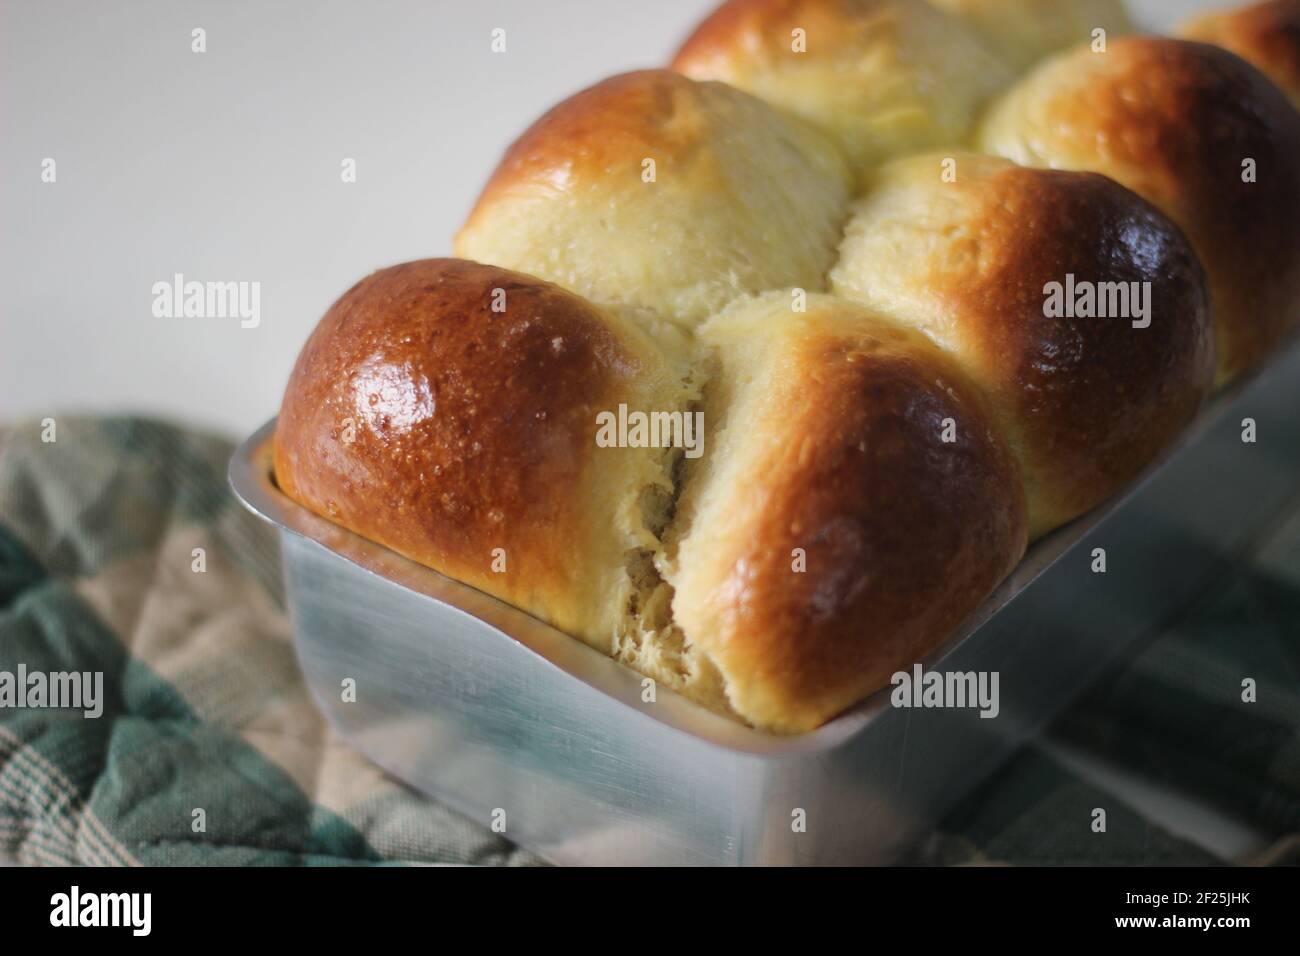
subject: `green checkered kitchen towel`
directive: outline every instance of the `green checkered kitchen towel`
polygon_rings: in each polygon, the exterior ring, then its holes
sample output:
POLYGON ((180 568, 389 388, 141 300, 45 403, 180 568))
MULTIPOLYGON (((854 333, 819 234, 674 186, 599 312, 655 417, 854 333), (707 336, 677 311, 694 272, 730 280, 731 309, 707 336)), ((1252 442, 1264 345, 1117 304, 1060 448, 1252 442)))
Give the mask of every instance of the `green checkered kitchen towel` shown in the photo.
MULTIPOLYGON (((103 672, 102 715, 45 708, 0 707, 0 860, 39 864, 231 864, 536 863, 535 857, 384 774, 336 737, 314 709, 297 668, 282 600, 274 533, 238 505, 225 484, 229 442, 141 419, 59 417, 53 435, 38 421, 0 430, 0 672, 103 672)), ((1119 863, 1300 862, 1300 509, 1247 566, 1065 716, 1049 735, 1027 747, 912 851, 907 862, 1119 863), (1181 795, 1255 837, 1249 854, 1216 852, 1112 788, 1118 772, 1181 795), (1221 690, 1243 672, 1260 675, 1259 702, 1245 707, 1221 690), (1092 807, 1108 808, 1108 832, 1099 838, 1086 824, 1092 807), (1087 770, 1097 760, 1112 768, 1109 776, 1087 770)))

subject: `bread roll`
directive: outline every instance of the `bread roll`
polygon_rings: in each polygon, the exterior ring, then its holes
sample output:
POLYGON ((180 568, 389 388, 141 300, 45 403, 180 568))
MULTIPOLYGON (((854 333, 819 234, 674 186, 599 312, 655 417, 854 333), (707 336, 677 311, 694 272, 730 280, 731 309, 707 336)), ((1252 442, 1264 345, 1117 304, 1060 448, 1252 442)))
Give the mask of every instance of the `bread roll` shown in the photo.
POLYGON ((655 549, 673 497, 673 452, 657 448, 598 447, 596 415, 624 404, 635 410, 683 410, 696 396, 690 352, 666 339, 657 344, 638 327, 546 282, 499 268, 456 260, 429 259, 382 270, 359 282, 332 306, 306 344, 288 382, 275 434, 274 465, 278 485, 287 495, 320 515, 434 569, 506 601, 612 654, 634 591, 627 567, 638 553, 655 549))
POLYGON ((1210 45, 1144 36, 1110 41, 1107 53, 1094 53, 1085 47, 1047 60, 991 107, 978 136, 982 148, 1025 165, 1096 171, 1117 180, 1153 203, 1184 229, 1208 274, 1216 328, 1219 378, 1222 382, 1257 364, 1300 319, 1300 116, 1266 76, 1236 56, 1210 45))
POLYGON ((1182 26, 1181 34, 1189 39, 1211 43, 1229 50, 1250 62, 1267 75, 1289 98, 1293 106, 1300 110, 1300 0, 1268 0, 1243 8, 1199 15, 1182 26))
POLYGON ((550 111, 511 146, 455 241, 456 254, 524 271, 556 282, 596 302, 641 308, 691 327, 739 295, 788 286, 822 289, 839 238, 848 196, 848 172, 835 148, 822 136, 748 95, 721 84, 695 82, 668 71, 645 71, 614 77, 580 93, 550 111))
POLYGON ((881 686, 941 643, 1015 565, 1026 546, 1024 502, 1016 467, 965 376, 921 335, 880 320, 864 308, 826 296, 810 296, 804 313, 791 312, 791 295, 776 293, 738 304, 706 325, 701 337, 717 351, 719 365, 705 392, 710 452, 689 466, 677 518, 668 534, 662 574, 675 590, 672 606, 676 623, 723 676, 730 708, 757 726, 788 733, 811 729, 881 686))
POLYGON ((1133 26, 1120 0, 928 0, 933 4, 950 12, 973 28, 985 44, 1018 72, 1024 71, 1048 55, 1093 39, 1093 31, 1100 28, 1106 31, 1107 39, 1133 32, 1133 26))
POLYGON ((845 151, 857 173, 888 157, 965 140, 979 106, 1011 80, 1011 73, 963 24, 922 0, 728 0, 705 20, 677 53, 672 67, 697 79, 722 80, 807 119, 831 134, 845 151))
POLYGON ((831 282, 834 291, 919 329, 954 356, 988 396, 999 427, 1019 461, 1026 485, 1032 537, 1070 520, 1125 487, 1194 416, 1212 383, 1214 364, 1209 295, 1203 270, 1181 231, 1158 210, 1114 182, 1096 174, 1027 169, 1003 159, 974 154, 932 155, 898 160, 880 169, 854 210, 831 282))

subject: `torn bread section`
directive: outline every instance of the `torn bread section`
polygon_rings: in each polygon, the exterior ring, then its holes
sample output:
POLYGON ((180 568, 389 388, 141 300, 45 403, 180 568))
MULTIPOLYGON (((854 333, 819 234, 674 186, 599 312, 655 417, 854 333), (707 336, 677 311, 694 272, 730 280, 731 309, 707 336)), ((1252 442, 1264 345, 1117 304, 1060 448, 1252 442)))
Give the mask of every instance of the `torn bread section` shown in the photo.
POLYGON ((708 454, 686 466, 685 483, 656 568, 672 591, 672 620, 697 655, 717 669, 729 707, 747 723, 777 732, 810 730, 887 684, 892 673, 909 667, 947 638, 1013 568, 1024 552, 1028 517, 1017 467, 975 389, 956 365, 918 333, 887 322, 865 308, 826 295, 808 296, 806 312, 792 312, 790 294, 775 293, 735 304, 701 328, 702 343, 715 349, 718 364, 702 403, 710 434, 708 454))
POLYGON ((663 328, 658 335, 688 356, 684 381, 686 387, 673 406, 654 410, 664 417, 680 415, 680 422, 702 422, 701 430, 693 434, 698 443, 692 450, 681 443, 657 446, 649 456, 631 447, 601 448, 598 456, 636 455, 645 465, 639 472, 634 494, 625 500, 636 504, 625 516, 636 544, 624 553, 624 578, 616 601, 621 614, 612 633, 612 642, 602 650, 660 684, 714 711, 735 718, 726 697, 722 677, 713 662, 678 626, 672 615, 673 588, 662 576, 669 534, 676 527, 677 507, 690 464, 708 455, 707 433, 709 426, 703 412, 703 397, 713 366, 707 352, 688 337, 675 338, 672 328, 663 328))

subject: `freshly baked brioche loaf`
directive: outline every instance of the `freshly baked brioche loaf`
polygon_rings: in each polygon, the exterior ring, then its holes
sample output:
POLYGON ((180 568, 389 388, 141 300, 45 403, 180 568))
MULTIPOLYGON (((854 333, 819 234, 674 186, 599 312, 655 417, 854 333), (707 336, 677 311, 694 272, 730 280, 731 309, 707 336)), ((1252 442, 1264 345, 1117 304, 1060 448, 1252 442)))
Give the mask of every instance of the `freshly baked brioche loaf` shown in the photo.
POLYGON ((1083 513, 1124 487, 1191 420, 1211 386, 1214 368, 1211 318, 1204 272, 1181 231, 1155 208, 1101 175, 1022 168, 1001 158, 962 153, 926 155, 895 161, 879 169, 855 207, 831 282, 833 291, 921 330, 953 355, 989 396, 994 416, 1020 463, 1027 491, 1032 536, 1038 535, 1083 513))
POLYGON ((618 75, 580 93, 551 110, 511 146, 455 240, 456 255, 517 269, 560 283, 597 303, 642 307, 689 326, 699 322, 737 296, 787 286, 822 289, 840 234, 848 193, 848 175, 842 159, 825 138, 746 93, 718 83, 698 83, 664 69, 618 75))
POLYGON ((1188 21, 1179 32, 1186 38, 1211 43, 1229 50, 1250 62, 1267 75, 1289 98, 1294 107, 1300 110, 1300 0, 1267 0, 1241 9, 1203 14, 1188 21))
POLYGON ((1047 60, 991 107, 977 139, 984 151, 1003 155, 1021 164, 1099 172, 1130 188, 1162 210, 1186 232, 1209 277, 1217 337, 1219 378, 1223 381, 1258 363, 1300 319, 1300 115, 1266 76, 1236 56, 1210 45, 1151 37, 1113 39, 1103 54, 1084 47, 1047 60))
POLYGON ((1048 55, 1092 39, 1094 30, 1105 30, 1107 39, 1133 32, 1133 25, 1119 0, 927 0, 933 4, 948 11, 975 29, 984 43, 1019 73, 1048 55))
POLYGON ((512 145, 455 241, 460 259, 425 260, 377 272, 343 295, 309 339, 288 384, 275 437, 275 474, 285 494, 343 526, 523 609, 711 708, 770 731, 795 732, 818 726, 939 646, 1015 565, 1027 541, 1112 496, 1153 460, 1196 412, 1217 369, 1221 380, 1256 365, 1300 319, 1300 116, 1264 75, 1231 52, 1201 43, 1117 36, 1128 24, 1109 0, 729 0, 685 44, 673 67, 613 77, 558 105, 512 145), (1014 70, 1077 38, 1079 49, 1048 57, 975 120, 1014 70), (657 417, 674 441, 633 433, 657 417), (1096 26, 1109 31, 1104 53, 1086 42, 1096 26))
POLYGON ((673 68, 697 79, 722 80, 804 118, 833 135, 858 173, 884 158, 965 140, 979 106, 1011 80, 1013 74, 977 38, 974 32, 923 0, 728 0, 700 25, 675 56, 673 68))
POLYGON ((939 643, 1017 562, 1025 543, 1024 504, 1015 463, 991 426, 976 391, 949 360, 918 334, 877 320, 859 306, 815 295, 806 314, 791 311, 792 296, 776 292, 717 317, 695 344, 662 328, 657 342, 633 324, 545 281, 463 260, 433 259, 385 269, 360 282, 332 307, 308 341, 290 378, 275 435, 274 468, 282 491, 315 512, 426 565, 502 598, 710 707, 775 731, 812 728, 939 643), (683 449, 599 445, 600 416, 622 405, 634 412, 684 412, 715 421, 698 458, 683 449), (696 410, 705 365, 714 367, 705 408, 696 410))
POLYGON ((653 547, 673 493, 671 456, 662 448, 599 448, 594 440, 596 413, 625 403, 632 408, 683 410, 695 397, 689 348, 664 335, 655 342, 636 326, 549 283, 503 269, 450 259, 429 259, 385 269, 362 280, 335 303, 307 342, 289 380, 275 434, 274 465, 279 488, 306 507, 395 551, 503 599, 609 652, 631 590, 625 568, 628 552, 653 547))
POLYGON ((701 336, 720 358, 703 406, 712 450, 689 467, 677 519, 669 531, 664 576, 677 592, 672 604, 676 624, 722 673, 730 706, 752 724, 783 732, 809 730, 889 681, 890 674, 917 661, 965 618, 1018 561, 1025 547, 1026 516, 1017 469, 974 389, 957 367, 923 337, 879 319, 866 309, 828 296, 809 296, 805 313, 792 312, 790 295, 775 293, 739 304, 706 324, 701 336))

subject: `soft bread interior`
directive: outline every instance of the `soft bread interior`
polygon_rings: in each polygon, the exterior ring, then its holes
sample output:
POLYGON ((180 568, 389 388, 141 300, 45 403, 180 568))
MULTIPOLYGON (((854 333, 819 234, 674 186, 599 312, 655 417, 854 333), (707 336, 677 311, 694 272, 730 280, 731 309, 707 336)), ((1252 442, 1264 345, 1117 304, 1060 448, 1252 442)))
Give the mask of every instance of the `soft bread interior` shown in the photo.
MULTIPOLYGON (((667 559, 666 543, 679 526, 678 505, 691 464, 681 447, 646 449, 647 455, 623 448, 605 450, 620 455, 635 454, 639 467, 636 479, 626 486, 621 512, 627 546, 622 555, 618 590, 612 606, 618 609, 607 646, 600 649, 657 682, 715 711, 734 716, 727 701, 723 678, 715 665, 675 622, 672 609, 674 590, 661 573, 667 559)), ((677 339, 675 347, 691 349, 691 360, 686 363, 682 389, 671 405, 657 407, 652 410, 692 415, 701 410, 710 364, 705 352, 685 339, 677 339)), ((676 334, 669 329, 664 334, 675 340, 676 334)))

